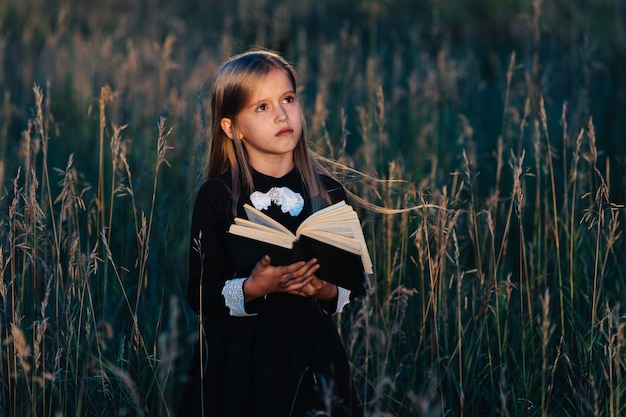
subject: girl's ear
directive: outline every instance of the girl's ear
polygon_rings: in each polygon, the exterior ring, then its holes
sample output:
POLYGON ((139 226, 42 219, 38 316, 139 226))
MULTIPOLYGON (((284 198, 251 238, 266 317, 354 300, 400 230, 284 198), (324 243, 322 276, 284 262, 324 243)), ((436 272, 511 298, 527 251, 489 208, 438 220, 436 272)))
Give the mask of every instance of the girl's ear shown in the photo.
POLYGON ((227 117, 220 119, 220 124, 222 129, 225 133, 232 140, 234 136, 232 122, 231 118, 225 118, 227 117))

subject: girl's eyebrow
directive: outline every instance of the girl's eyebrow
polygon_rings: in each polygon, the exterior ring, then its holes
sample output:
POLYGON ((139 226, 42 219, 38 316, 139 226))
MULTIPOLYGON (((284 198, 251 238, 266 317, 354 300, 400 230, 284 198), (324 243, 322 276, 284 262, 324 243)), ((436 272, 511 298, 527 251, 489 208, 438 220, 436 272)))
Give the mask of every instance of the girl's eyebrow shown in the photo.
MULTIPOLYGON (((251 107, 260 104, 264 102, 270 101, 270 99, 268 98, 263 98, 255 101, 251 101, 249 105, 251 107)), ((279 95, 281 96, 278 97, 283 97, 287 95, 294 95, 296 94, 294 90, 292 89, 290 89, 279 95)))

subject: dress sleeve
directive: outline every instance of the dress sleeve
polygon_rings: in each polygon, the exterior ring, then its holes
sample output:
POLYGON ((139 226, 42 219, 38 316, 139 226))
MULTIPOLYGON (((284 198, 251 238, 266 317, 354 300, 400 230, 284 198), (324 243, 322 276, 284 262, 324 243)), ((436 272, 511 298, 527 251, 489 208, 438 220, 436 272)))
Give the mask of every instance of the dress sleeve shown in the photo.
POLYGON ((336 313, 341 313, 346 305, 350 303, 350 299, 351 291, 347 289, 338 286, 338 296, 336 309, 336 313))
POLYGON ((351 291, 342 287, 337 286, 338 293, 336 298, 328 301, 317 300, 318 304, 325 313, 329 315, 334 315, 342 312, 345 306, 350 303, 351 291))
POLYGON ((243 289, 243 285, 247 278, 235 278, 226 281, 224 285, 221 293, 224 297, 225 303, 229 310, 231 316, 239 317, 243 317, 257 315, 257 313, 249 313, 246 311, 245 296, 243 289))
POLYGON ((195 202, 192 216, 189 249, 189 276, 187 292, 189 306, 199 315, 207 317, 224 317, 229 315, 229 309, 226 305, 222 292, 226 281, 237 277, 231 264, 225 243, 225 235, 232 218, 230 190, 223 182, 217 179, 210 179, 200 187, 195 202))

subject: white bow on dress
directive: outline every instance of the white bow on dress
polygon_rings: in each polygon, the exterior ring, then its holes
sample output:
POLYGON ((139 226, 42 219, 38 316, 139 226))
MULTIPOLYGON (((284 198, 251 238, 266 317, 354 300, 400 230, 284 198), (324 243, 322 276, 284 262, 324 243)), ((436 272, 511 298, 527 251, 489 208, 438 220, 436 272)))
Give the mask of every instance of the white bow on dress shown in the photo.
POLYGON ((297 216, 302 211, 304 204, 304 200, 301 194, 293 191, 287 187, 274 187, 265 193, 258 191, 253 192, 250 196, 250 199, 254 207, 259 210, 267 210, 272 203, 280 206, 283 213, 288 213, 292 216, 297 216))

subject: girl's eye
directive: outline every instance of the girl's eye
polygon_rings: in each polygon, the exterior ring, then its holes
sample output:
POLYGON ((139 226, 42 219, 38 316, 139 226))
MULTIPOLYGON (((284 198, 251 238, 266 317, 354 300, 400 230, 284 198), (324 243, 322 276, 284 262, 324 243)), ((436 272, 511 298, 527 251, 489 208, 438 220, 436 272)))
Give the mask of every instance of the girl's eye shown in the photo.
POLYGON ((291 95, 284 97, 284 102, 287 103, 291 103, 295 102, 296 99, 295 96, 291 95))
POLYGON ((256 110, 257 112, 261 112, 267 110, 267 106, 264 104, 262 104, 258 106, 256 110))

